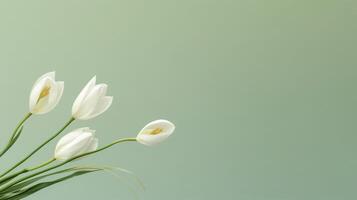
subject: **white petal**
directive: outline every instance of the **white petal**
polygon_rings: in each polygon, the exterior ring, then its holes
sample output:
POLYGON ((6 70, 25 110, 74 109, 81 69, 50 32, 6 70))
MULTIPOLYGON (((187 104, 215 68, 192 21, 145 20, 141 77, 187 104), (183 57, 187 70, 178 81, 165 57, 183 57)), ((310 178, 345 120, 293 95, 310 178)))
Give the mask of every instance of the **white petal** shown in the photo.
POLYGON ((47 77, 43 79, 35 85, 31 92, 29 102, 30 112, 34 113, 41 112, 42 107, 45 105, 48 99, 46 97, 42 98, 39 102, 39 97, 42 91, 45 87, 51 87, 52 84, 53 86, 53 80, 47 77))
POLYGON ((49 78, 53 80, 55 80, 55 72, 53 71, 54 72, 49 72, 45 74, 44 74, 40 77, 38 78, 34 84, 35 85, 40 81, 45 78, 49 78))
POLYGON ((86 116, 85 116, 81 119, 86 120, 87 120, 98 116, 105 112, 111 105, 113 101, 113 97, 111 96, 106 96, 101 99, 100 100, 95 108, 90 115, 86 116))
POLYGON ((56 106, 60 100, 63 94, 64 88, 64 82, 62 81, 58 81, 57 83, 56 81, 57 87, 57 98, 56 102, 54 106, 56 106))
POLYGON ((52 80, 49 80, 48 85, 46 85, 50 88, 49 93, 46 97, 40 99, 37 106, 38 107, 38 111, 37 114, 44 114, 50 111, 54 108, 53 104, 55 104, 57 100, 58 92, 58 87, 56 83, 52 80))
POLYGON ((56 81, 53 91, 50 92, 51 95, 50 96, 49 105, 47 109, 47 113, 48 112, 55 108, 58 104, 61 99, 61 98, 63 94, 64 86, 64 82, 59 82, 61 81, 57 82, 56 81), (52 97, 53 99, 50 98, 52 97))
POLYGON ((52 110, 58 103, 62 95, 63 91, 63 82, 55 82, 55 72, 50 72, 41 76, 35 83, 32 89, 30 96, 29 102, 30 112, 34 114, 44 114, 52 110), (45 95, 47 96, 39 96, 45 91, 43 90, 47 88, 49 89, 48 94, 45 95))
POLYGON ((92 139, 89 143, 86 149, 83 150, 80 154, 86 153, 88 152, 95 151, 98 147, 98 139, 96 138, 92 138, 92 139))
POLYGON ((80 154, 83 150, 84 149, 88 147, 94 135, 90 132, 81 132, 81 134, 77 135, 76 136, 72 141, 68 141, 67 139, 67 143, 63 143, 61 147, 62 148, 56 148, 55 155, 56 159, 63 160, 68 159, 72 157, 80 154))
POLYGON ((153 146, 158 144, 167 139, 170 135, 170 134, 165 133, 161 133, 156 135, 152 135, 144 134, 138 135, 137 140, 138 142, 148 146, 153 146))
POLYGON ((42 89, 46 83, 46 80, 41 80, 41 81, 34 85, 34 86, 31 91, 29 101, 29 107, 31 112, 33 111, 37 103, 38 99, 39 96, 42 90, 42 89))
POLYGON ((149 123, 140 131, 140 133, 144 133, 146 130, 150 129, 154 129, 159 128, 164 129, 163 131, 171 132, 170 133, 170 134, 174 131, 175 127, 175 125, 171 122, 167 120, 161 119, 157 120, 156 120, 149 123))
POLYGON ((101 100, 102 98, 105 94, 107 90, 107 85, 103 84, 99 84, 101 85, 96 85, 88 95, 83 101, 81 106, 79 110, 78 109, 77 118, 80 119, 85 119, 92 118, 90 117, 98 104, 101 100))
POLYGON ((72 141, 76 138, 86 130, 89 128, 87 127, 83 128, 81 128, 74 130, 71 132, 62 137, 58 142, 56 146, 56 150, 62 149, 65 144, 67 144, 72 141))
POLYGON ((83 101, 90 91, 94 88, 96 81, 96 76, 94 76, 86 85, 82 90, 80 93, 77 97, 73 104, 72 109, 72 116, 76 116, 81 106, 83 101))
POLYGON ((169 121, 165 120, 156 120, 152 122, 151 122, 144 127, 139 133, 137 137, 137 141, 142 144, 150 146, 155 145, 163 141, 169 137, 173 132, 175 129, 175 125, 169 121), (157 128, 163 129, 161 130, 163 131, 156 135, 150 134, 152 130, 158 129, 157 128))
POLYGON ((99 143, 98 139, 96 138, 94 138, 91 143, 88 149, 88 153, 89 152, 97 150, 99 143))

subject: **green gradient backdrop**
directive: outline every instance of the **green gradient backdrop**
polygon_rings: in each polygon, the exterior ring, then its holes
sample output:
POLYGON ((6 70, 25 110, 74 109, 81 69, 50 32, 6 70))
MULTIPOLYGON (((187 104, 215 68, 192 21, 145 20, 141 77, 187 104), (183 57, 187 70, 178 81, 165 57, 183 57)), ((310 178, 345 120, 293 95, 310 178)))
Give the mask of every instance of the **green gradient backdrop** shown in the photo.
MULTIPOLYGON (((0 107, 1 146, 5 143, 12 129, 27 109, 29 91, 35 79, 45 72, 56 70, 58 79, 66 81, 63 99, 57 108, 49 114, 32 118, 30 124, 26 125, 24 136, 2 161, 1 170, 10 165, 60 127, 68 118, 73 100, 87 81, 96 74, 99 82, 107 82, 110 86, 109 93, 115 97, 115 102, 109 111, 94 120, 76 123, 70 129, 83 126, 89 126, 95 129, 102 145, 118 137, 132 136, 148 122, 158 118, 168 118, 177 124, 177 132, 166 142, 152 149, 132 143, 118 146, 90 159, 80 162, 88 164, 109 164, 132 170, 141 178, 147 189, 143 191, 133 183, 133 178, 120 174, 119 180, 107 174, 93 174, 60 184, 40 192, 28 199, 45 199, 58 200, 68 199, 109 200, 113 199, 212 200, 220 199, 229 200, 317 200, 356 199, 357 162, 356 153, 356 90, 357 2, 349 0, 318 0, 314 1, 282 0, 161 0, 87 1, 1 1, 0 6, 0 87, 2 95, 0 107)), ((52 144, 30 161, 33 165, 51 156, 55 144, 52 144)))

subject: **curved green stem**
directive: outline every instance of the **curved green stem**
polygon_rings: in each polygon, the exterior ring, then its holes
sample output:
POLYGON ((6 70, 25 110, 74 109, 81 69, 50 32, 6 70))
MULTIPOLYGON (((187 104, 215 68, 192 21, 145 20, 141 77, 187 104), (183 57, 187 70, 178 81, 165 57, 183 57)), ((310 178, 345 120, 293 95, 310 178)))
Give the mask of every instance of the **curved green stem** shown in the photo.
POLYGON ((23 159, 17 163, 12 167, 0 175, 0 178, 4 176, 9 173, 17 167, 23 163, 38 151, 44 146, 54 139, 55 138, 69 126, 75 119, 73 118, 71 118, 60 130, 35 149, 35 150, 30 153, 23 159))
POLYGON ((25 169, 27 172, 35 170, 41 168, 50 164, 56 160, 57 159, 53 158, 39 165, 32 167, 27 168, 25 169))
POLYGON ((50 164, 56 160, 57 159, 53 158, 41 164, 36 166, 23 169, 15 173, 8 176, 4 177, 0 179, 0 185, 5 182, 5 183, 18 176, 25 173, 30 172, 35 170, 46 166, 50 164))
POLYGON ((115 141, 112 143, 105 146, 94 151, 93 151, 79 155, 65 161, 51 167, 42 170, 24 177, 14 182, 7 185, 2 188, 0 188, 0 192, 2 190, 8 189, 8 188, 21 182, 36 176, 40 174, 44 173, 62 166, 68 163, 78 159, 92 154, 97 153, 106 149, 116 144, 129 141, 136 141, 136 138, 123 138, 125 139, 120 139, 115 141))
POLYGON ((10 138, 6 146, 0 153, 0 157, 4 155, 11 147, 11 146, 16 142, 12 140, 15 138, 16 138, 16 134, 17 134, 19 129, 20 129, 27 119, 29 119, 32 115, 32 113, 29 113, 24 116, 24 117, 18 124, 14 130, 11 137, 10 138))

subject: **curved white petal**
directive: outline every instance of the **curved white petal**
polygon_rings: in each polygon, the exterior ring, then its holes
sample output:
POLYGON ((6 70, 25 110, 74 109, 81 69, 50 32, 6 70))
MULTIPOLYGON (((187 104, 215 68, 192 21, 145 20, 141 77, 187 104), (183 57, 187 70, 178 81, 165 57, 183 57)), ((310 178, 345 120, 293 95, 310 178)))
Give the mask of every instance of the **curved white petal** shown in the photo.
POLYGON ((93 88, 95 86, 96 80, 96 76, 94 76, 86 85, 81 91, 79 95, 77 97, 73 104, 72 109, 72 115, 74 116, 78 115, 79 110, 85 98, 88 94, 93 88))
POLYGON ((92 138, 92 139, 88 144, 86 149, 85 149, 80 153, 78 155, 89 152, 94 151, 98 148, 98 139, 96 138, 92 138))
POLYGON ((32 112, 35 108, 36 105, 38 101, 38 97, 39 97, 42 90, 44 88, 47 81, 43 79, 40 81, 35 85, 34 86, 30 94, 29 103, 30 111, 32 112))
POLYGON ((101 95, 102 97, 104 92, 104 95, 107 89, 107 86, 103 84, 101 84, 94 86, 94 87, 85 98, 83 101, 83 103, 78 111, 78 116, 80 116, 79 119, 82 119, 92 114, 93 110, 95 110, 96 107, 101 98, 101 95))
POLYGON ((47 112, 48 112, 57 106, 63 94, 64 88, 64 82, 56 82, 54 88, 54 92, 53 90, 52 95, 54 96, 50 96, 49 103, 47 110, 47 112), (50 98, 52 97, 52 99, 50 98))
POLYGON ((145 145, 151 146, 160 143, 166 139, 173 133, 175 129, 175 125, 171 122, 167 120, 156 120, 154 121, 149 123, 141 130, 137 136, 137 141, 145 145), (156 133, 152 133, 156 131, 154 130, 160 130, 160 131, 156 133))
POLYGON ((170 130, 168 131, 173 132, 175 128, 175 125, 171 122, 167 120, 161 119, 157 120, 156 120, 149 123, 140 131, 143 132, 148 129, 163 128, 166 130, 170 130))
POLYGON ((63 82, 56 82, 54 78, 55 78, 55 72, 50 72, 41 76, 35 83, 32 89, 29 100, 29 108, 31 113, 36 114, 44 114, 50 111, 57 105, 61 98, 63 91, 63 82))
POLYGON ((49 93, 48 95, 44 97, 40 97, 37 107, 38 107, 38 110, 36 114, 44 114, 50 111, 55 107, 54 104, 56 104, 57 100, 58 92, 58 87, 54 80, 50 79, 48 82, 48 85, 45 87, 49 87, 49 93))
POLYGON ((56 146, 56 151, 58 151, 64 147, 64 145, 65 145, 72 141, 76 138, 81 134, 83 133, 83 129, 86 129, 84 128, 79 128, 81 129, 77 129, 67 134, 61 138, 58 142, 56 146))
POLYGON ((42 114, 46 109, 49 103, 49 97, 51 94, 51 92, 46 96, 40 96, 42 92, 48 88, 50 88, 50 92, 51 91, 53 86, 54 82, 53 80, 47 77, 43 79, 33 88, 33 89, 30 96, 30 111, 35 114, 42 114))
POLYGON ((45 78, 49 78, 55 80, 55 71, 51 71, 53 72, 49 72, 44 74, 35 81, 34 85, 35 85, 40 81, 45 78))
POLYGON ((83 115, 82 120, 87 120, 98 116, 105 112, 111 105, 113 101, 113 97, 111 96, 106 96, 101 99, 100 100, 97 104, 95 108, 90 115, 84 116, 83 115))
POLYGON ((153 146, 158 144, 167 139, 170 135, 171 134, 164 134, 164 133, 162 134, 154 135, 142 134, 137 137, 137 140, 138 142, 148 146, 153 146))
POLYGON ((55 158, 58 160, 66 160, 78 155, 91 151, 95 150, 96 149, 98 145, 98 141, 95 137, 94 133, 95 131, 90 129, 86 127, 87 128, 83 128, 77 129, 73 131, 62 137, 59 141, 56 146, 55 153, 55 158))
POLYGON ((58 81, 57 83, 56 81, 57 89, 57 93, 56 91, 57 95, 56 100, 53 107, 55 107, 59 102, 63 94, 64 88, 64 82, 62 81, 58 81))
POLYGON ((111 97, 107 97, 106 95, 108 86, 105 84, 101 84, 95 85, 95 76, 85 87, 80 94, 79 94, 72 107, 72 116, 76 119, 83 120, 87 120, 95 117, 101 114, 107 110, 110 106, 112 103, 113 98, 111 97))

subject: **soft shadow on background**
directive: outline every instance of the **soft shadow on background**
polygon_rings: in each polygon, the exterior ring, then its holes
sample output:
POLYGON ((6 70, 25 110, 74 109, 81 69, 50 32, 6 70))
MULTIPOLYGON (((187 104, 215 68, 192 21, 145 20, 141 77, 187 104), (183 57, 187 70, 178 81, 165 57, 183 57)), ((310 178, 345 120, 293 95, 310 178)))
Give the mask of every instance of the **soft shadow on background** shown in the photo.
MULTIPOLYGON (((356 90, 357 2, 348 0, 334 1, 252 0, 195 0, 75 1, 1 1, 0 6, 0 42, 1 138, 0 145, 4 145, 17 121, 28 111, 28 96, 33 83, 42 73, 55 70, 59 80, 65 81, 64 97, 57 108, 49 114, 32 118, 19 142, 1 161, 1 169, 9 166, 63 125, 69 116, 72 103, 79 91, 93 75, 97 75, 97 81, 110 84, 109 93, 116 98, 109 112, 93 120, 76 123, 67 130, 87 126, 97 130, 101 145, 119 137, 133 136, 149 121, 160 118, 166 118, 176 123, 178 129, 171 138, 160 146, 150 148, 135 144, 119 145, 92 158, 80 162, 87 164, 108 164, 132 170, 144 182, 146 189, 142 192, 132 177, 119 173, 119 179, 107 174, 93 174, 68 181, 40 192, 27 199, 80 199, 95 200, 99 199, 192 200, 240 199, 255 200, 317 200, 356 199, 355 187, 357 178, 356 139, 356 127, 357 99, 356 90)), ((54 141, 28 164, 34 164, 45 160, 53 153, 54 141)))

